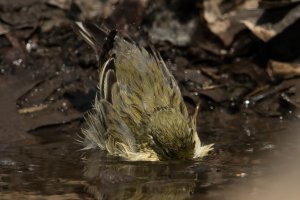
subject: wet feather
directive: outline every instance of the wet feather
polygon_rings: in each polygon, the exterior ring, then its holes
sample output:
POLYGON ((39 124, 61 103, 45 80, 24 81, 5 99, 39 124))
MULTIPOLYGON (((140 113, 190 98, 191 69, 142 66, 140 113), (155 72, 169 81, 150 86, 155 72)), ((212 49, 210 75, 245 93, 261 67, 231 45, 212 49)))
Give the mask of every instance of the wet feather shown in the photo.
POLYGON ((93 110, 86 116, 86 128, 83 129, 83 141, 84 149, 98 148, 108 152, 108 154, 121 157, 126 160, 146 160, 150 161, 172 159, 182 159, 189 160, 202 158, 212 149, 212 145, 202 146, 201 142, 196 130, 196 114, 191 117, 189 116, 180 91, 176 81, 166 66, 160 55, 154 50, 150 53, 143 48, 125 40, 118 34, 111 37, 112 41, 106 41, 113 43, 112 47, 104 56, 101 46, 105 45, 105 41, 108 37, 103 39, 103 34, 109 35, 107 30, 90 24, 86 25, 78 21, 77 25, 78 33, 94 48, 98 55, 98 58, 108 58, 99 62, 104 64, 100 69, 99 94, 99 98, 96 98, 93 110))

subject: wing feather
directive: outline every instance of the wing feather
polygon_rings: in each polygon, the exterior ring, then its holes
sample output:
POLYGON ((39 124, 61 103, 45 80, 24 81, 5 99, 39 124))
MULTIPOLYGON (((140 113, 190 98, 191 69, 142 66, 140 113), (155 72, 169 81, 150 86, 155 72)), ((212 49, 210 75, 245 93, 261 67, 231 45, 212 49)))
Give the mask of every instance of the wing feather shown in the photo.
POLYGON ((141 110, 147 113, 152 113, 158 107, 170 107, 180 111, 188 119, 188 113, 186 108, 179 88, 173 76, 166 66, 160 55, 156 52, 152 55, 147 52, 144 48, 140 48, 118 37, 115 42, 115 58, 114 60, 116 71, 117 82, 124 86, 126 88, 130 88, 126 95, 128 96, 127 101, 128 104, 134 104, 141 110))

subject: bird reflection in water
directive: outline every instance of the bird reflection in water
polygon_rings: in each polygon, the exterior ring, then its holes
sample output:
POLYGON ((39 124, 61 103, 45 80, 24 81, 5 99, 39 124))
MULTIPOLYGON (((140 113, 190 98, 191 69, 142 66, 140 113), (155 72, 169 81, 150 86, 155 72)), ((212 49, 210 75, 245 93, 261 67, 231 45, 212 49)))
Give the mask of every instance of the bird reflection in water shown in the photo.
POLYGON ((98 155, 102 153, 98 151, 99 152, 93 152, 86 157, 84 162, 85 164, 84 175, 87 180, 86 189, 88 193, 96 199, 102 200, 103 199, 173 199, 187 199, 193 194, 198 181, 204 182, 215 178, 208 178, 211 170, 208 166, 201 163, 189 162, 184 163, 182 162, 126 162, 108 158, 103 159, 104 155, 98 155))

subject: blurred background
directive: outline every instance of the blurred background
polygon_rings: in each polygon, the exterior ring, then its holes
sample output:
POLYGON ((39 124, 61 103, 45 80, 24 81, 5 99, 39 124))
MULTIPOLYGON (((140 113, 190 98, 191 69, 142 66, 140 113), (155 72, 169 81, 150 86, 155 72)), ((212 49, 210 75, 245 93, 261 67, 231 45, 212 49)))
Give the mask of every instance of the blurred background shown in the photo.
POLYGON ((300 195, 296 187, 299 181, 299 164, 297 156, 299 149, 300 66, 300 1, 296 0, 158 0, 18 0, 12 1, 0 0, 0 199, 201 199, 277 199, 281 198, 298 199, 300 195), (202 103, 198 117, 198 131, 205 144, 215 143, 215 150, 201 163, 130 163, 107 158, 99 152, 83 152, 75 141, 84 122, 84 113, 90 109, 96 94, 98 77, 98 66, 94 52, 74 32, 72 28, 73 22, 80 20, 86 20, 105 25, 131 37, 135 42, 144 47, 152 45, 159 51, 178 82, 186 103, 191 113, 198 102, 202 103))

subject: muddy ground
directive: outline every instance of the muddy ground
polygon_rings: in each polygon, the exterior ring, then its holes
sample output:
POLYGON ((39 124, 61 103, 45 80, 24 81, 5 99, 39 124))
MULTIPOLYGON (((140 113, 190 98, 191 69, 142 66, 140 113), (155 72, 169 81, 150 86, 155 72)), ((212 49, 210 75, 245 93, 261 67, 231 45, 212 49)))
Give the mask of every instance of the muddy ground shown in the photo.
MULTIPOLYGON (((61 141, 72 143, 82 126, 84 113, 90 109, 97 90, 98 68, 94 52, 74 33, 72 26, 75 20, 89 20, 99 23, 103 23, 128 35, 142 46, 152 45, 159 51, 177 80, 190 112, 193 112, 195 105, 200 102, 201 108, 198 117, 198 126, 201 137, 205 143, 215 143, 215 150, 209 159, 213 163, 234 163, 249 167, 259 159, 252 155, 245 159, 244 152, 259 153, 269 149, 274 155, 279 152, 273 151, 274 141, 286 140, 283 135, 274 133, 286 130, 290 123, 296 123, 300 115, 300 63, 300 21, 299 17, 300 1, 266 1, 250 0, 217 1, 141 0, 120 1, 114 0, 101 1, 97 0, 16 0, 12 2, 0 0, 0 149, 3 155, 0 164, 2 177, 11 176, 15 172, 6 161, 15 155, 24 155, 17 149, 30 149, 30 155, 20 156, 24 163, 30 163, 31 154, 36 155, 40 151, 46 151, 39 156, 50 162, 46 152, 61 148, 61 141)), ((76 186, 69 195, 85 193, 79 183, 82 179, 77 177, 80 170, 76 169, 70 176, 76 175, 76 186)), ((239 169, 226 168, 224 171, 234 176, 243 176, 239 169)), ((0 192, 13 191, 14 185, 9 189, 5 186, 8 181, 0 181, 0 192)), ((65 153, 61 159, 80 147, 71 145, 65 153)), ((69 163, 77 163, 77 157, 72 154, 75 159, 69 163)), ((201 191, 202 186, 198 184, 196 188, 201 191)), ((161 166, 152 170, 156 173, 161 166)), ((64 162, 57 165, 64 166, 64 162)))

